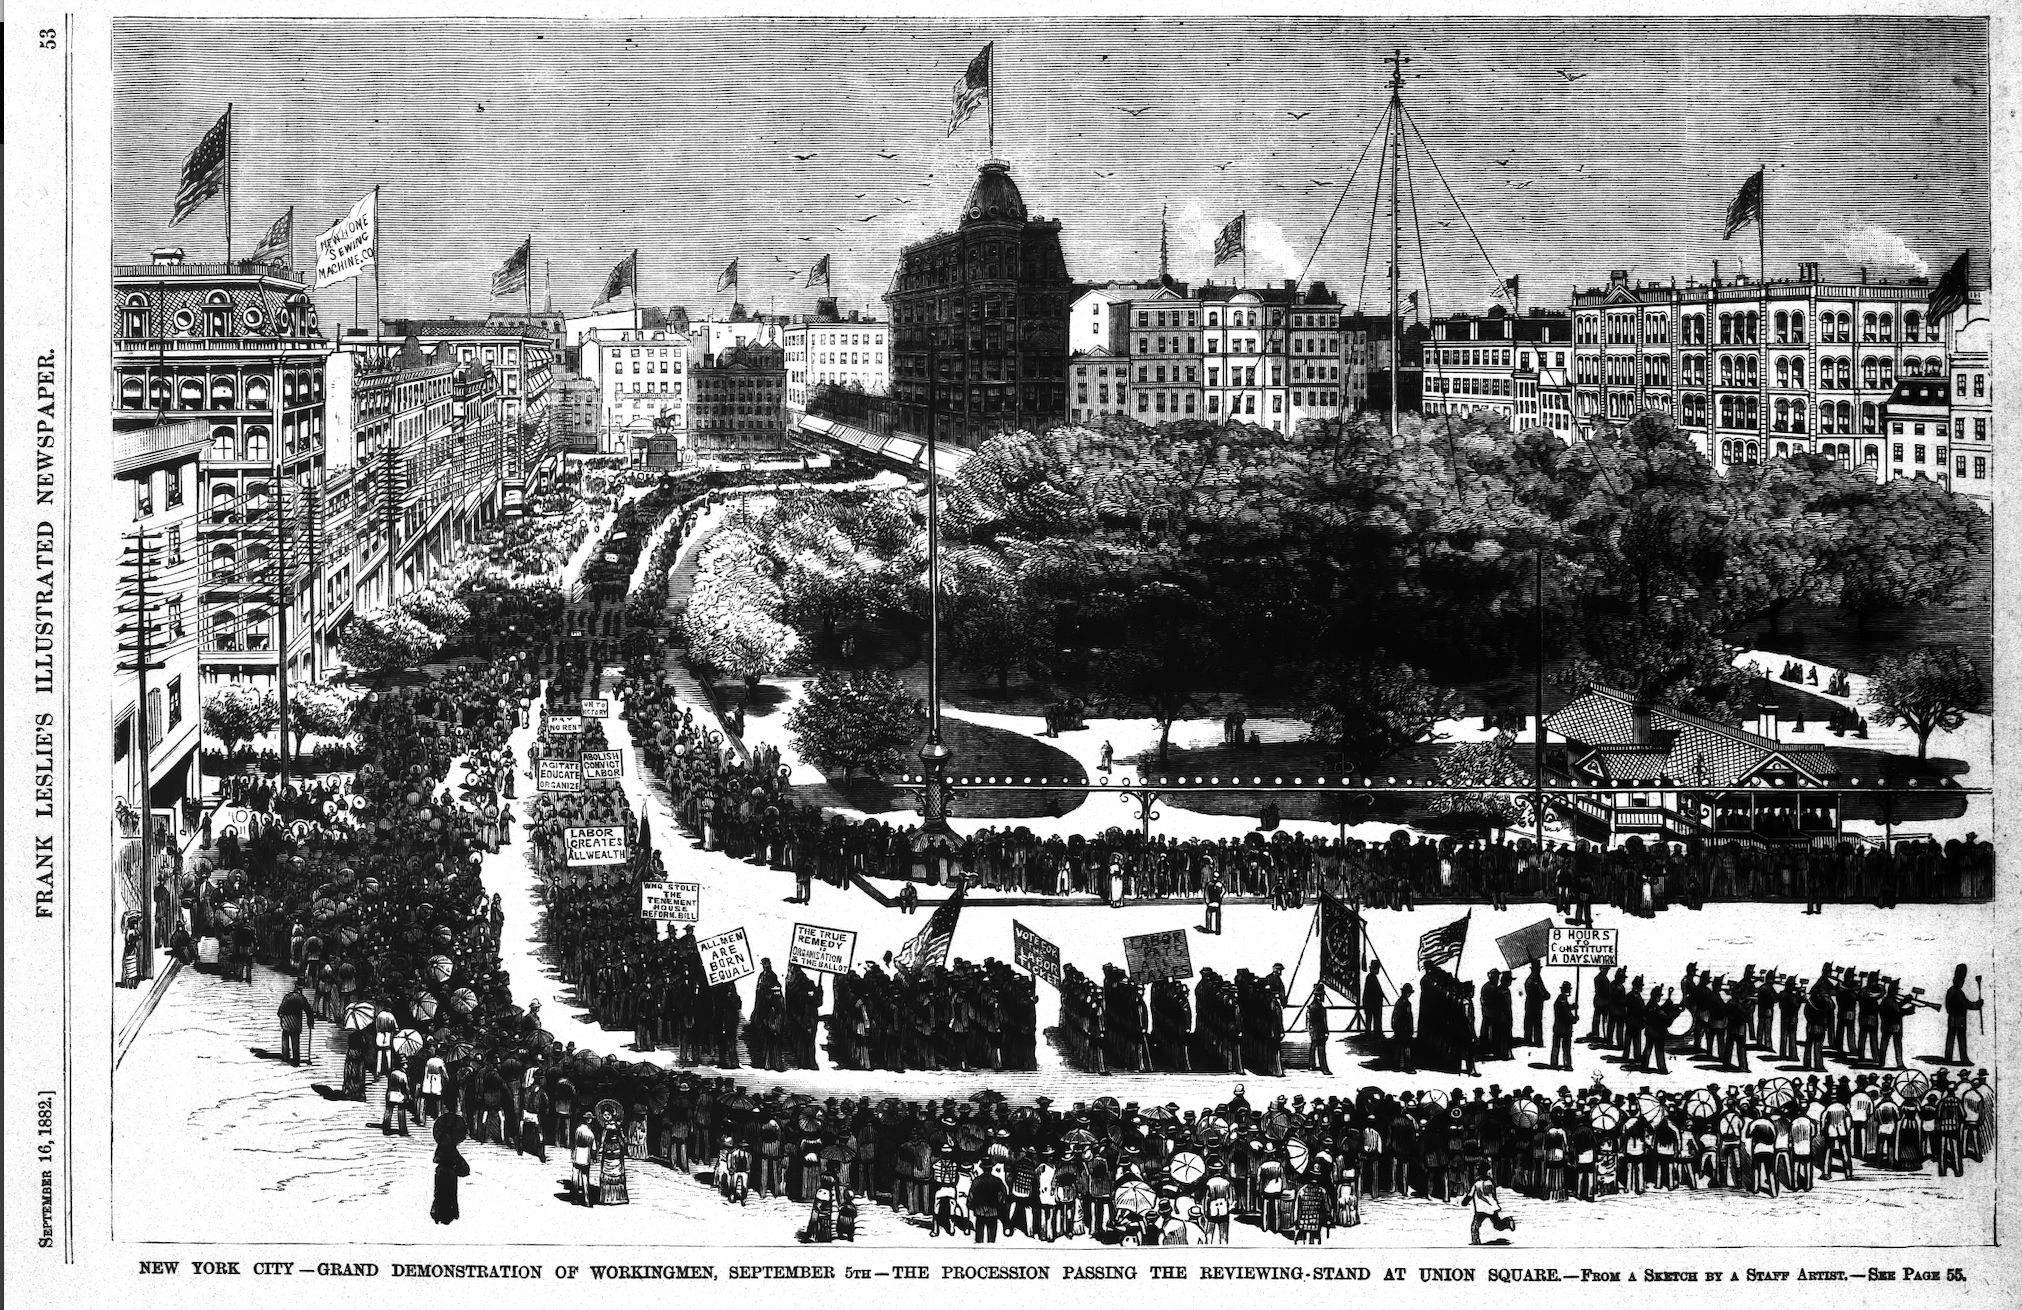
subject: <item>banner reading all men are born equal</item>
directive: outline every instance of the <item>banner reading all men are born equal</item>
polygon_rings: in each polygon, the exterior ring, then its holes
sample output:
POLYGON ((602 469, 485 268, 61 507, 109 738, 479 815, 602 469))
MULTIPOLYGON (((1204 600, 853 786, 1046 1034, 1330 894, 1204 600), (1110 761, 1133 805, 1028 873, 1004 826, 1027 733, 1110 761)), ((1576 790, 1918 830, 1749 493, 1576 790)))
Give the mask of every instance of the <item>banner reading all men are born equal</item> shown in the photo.
POLYGON ((361 198, 346 215, 317 237, 317 289, 362 275, 365 268, 375 266, 377 233, 376 213, 377 189, 361 198))

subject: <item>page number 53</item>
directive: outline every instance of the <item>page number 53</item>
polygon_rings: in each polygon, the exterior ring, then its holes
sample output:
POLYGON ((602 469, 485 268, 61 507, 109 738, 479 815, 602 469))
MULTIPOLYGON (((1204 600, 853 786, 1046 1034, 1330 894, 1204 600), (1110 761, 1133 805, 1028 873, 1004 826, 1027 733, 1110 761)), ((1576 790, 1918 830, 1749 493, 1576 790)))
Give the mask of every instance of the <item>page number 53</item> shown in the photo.
POLYGON ((57 34, 56 29, 40 29, 38 33, 38 48, 49 50, 55 49, 57 45, 57 34))

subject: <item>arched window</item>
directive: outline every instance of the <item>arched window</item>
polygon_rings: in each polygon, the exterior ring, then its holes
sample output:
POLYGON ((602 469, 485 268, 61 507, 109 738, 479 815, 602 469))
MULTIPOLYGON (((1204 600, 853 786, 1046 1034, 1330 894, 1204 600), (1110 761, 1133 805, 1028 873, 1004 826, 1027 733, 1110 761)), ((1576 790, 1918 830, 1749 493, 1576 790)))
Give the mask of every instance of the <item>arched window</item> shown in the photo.
POLYGON ((1803 389, 1806 384, 1806 367, 1805 360, 1801 357, 1791 357, 1789 361, 1791 369, 1791 386, 1796 389, 1803 389))
POLYGON ((1780 388, 1785 388, 1790 385, 1789 376, 1789 361, 1783 357, 1779 357, 1776 361, 1776 385, 1780 388))
POLYGON ((211 618, 211 644, 218 649, 227 650, 238 650, 238 637, 236 629, 237 613, 231 609, 225 608, 214 612, 211 618))
POLYGON ((1722 464, 1731 464, 1733 460, 1733 443, 1731 439, 1723 439, 1720 444, 1721 460, 1722 464))
POLYGON ((1754 311, 1750 311, 1745 315, 1746 329, 1746 340, 1748 344, 1756 344, 1759 340, 1759 323, 1760 315, 1754 311))
POLYGON ((1806 419, 1807 407, 1802 400, 1792 401, 1791 412, 1791 431, 1801 434, 1806 431, 1807 424, 1806 419))
POLYGON ((271 384, 268 378, 260 375, 247 379, 244 390, 244 401, 246 409, 256 409, 265 408, 269 402, 271 384))
POLYGON ((220 338, 232 335, 232 315, 229 297, 222 291, 212 292, 207 299, 204 314, 204 336, 220 338))
POLYGON ((236 388, 235 379, 227 375, 220 375, 212 378, 210 386, 210 407, 214 410, 228 410, 235 408, 236 388))
POLYGON ((1788 456, 1789 452, 1789 443, 1782 441, 1775 442, 1775 455, 1779 458, 1784 458, 1788 456))
MULTIPOLYGON (((228 424, 213 426, 210 447, 211 458, 215 460, 229 461, 238 459, 237 436, 235 428, 228 424)), ((231 484, 221 484, 229 494, 231 484)))
POLYGON ((198 409, 203 407, 205 391, 204 381, 200 378, 188 377, 179 381, 177 391, 177 407, 181 409, 198 409))
POLYGON ((120 390, 120 408, 137 410, 144 407, 144 381, 139 375, 127 375, 122 378, 120 390))
POLYGON ((1780 432, 1789 431, 1789 401, 1780 398, 1775 401, 1773 423, 1773 430, 1780 432))
POLYGON ((244 458, 249 461, 264 462, 269 459, 269 429, 264 425, 250 425, 245 430, 245 445, 244 458))
POLYGON ((1861 433, 1866 434, 1878 434, 1878 406, 1871 402, 1864 402, 1861 406, 1861 433))
POLYGON ((1879 464, 1879 446, 1875 444, 1869 444, 1864 447, 1863 464, 1879 464))
POLYGON ((1721 386, 1728 386, 1733 384, 1732 373, 1733 359, 1729 356, 1722 356, 1719 361, 1719 382, 1721 386))
POLYGON ((1801 312, 1792 312, 1791 317, 1791 341, 1796 344, 1803 344, 1805 340, 1805 315, 1801 312))
POLYGON ((1892 314, 1884 312, 1879 317, 1879 324, 1880 340, 1887 342, 1893 340, 1894 319, 1892 314))
POLYGON ((246 612, 244 624, 244 642, 246 650, 264 650, 270 647, 270 630, 269 617, 264 609, 253 608, 246 612))
POLYGON ((1931 356, 1925 358, 1924 365, 1925 375, 1934 377, 1943 376, 1945 369, 1944 360, 1938 356, 1931 356))
POLYGON ((1758 462, 1759 457, 1758 453, 1759 449, 1758 442, 1749 441, 1745 443, 1745 463, 1754 464, 1758 462))
POLYGON ((1862 341, 1871 342, 1878 340, 1878 316, 1871 311, 1864 314, 1861 321, 1862 333, 1862 341))
POLYGON ((1721 314, 1719 318, 1719 343, 1724 345, 1733 343, 1733 316, 1729 314, 1721 314))
POLYGON ((1870 389, 1877 388, 1880 384, 1880 367, 1877 359, 1870 357, 1863 360, 1861 373, 1863 387, 1870 389))
POLYGON ((1903 315, 1903 341, 1908 342, 1917 341, 1920 337, 1922 321, 1920 314, 1914 310, 1906 310, 1903 315))
POLYGON ((122 335, 129 338, 140 338, 148 336, 148 301, 144 295, 136 293, 128 296, 122 311, 122 335))

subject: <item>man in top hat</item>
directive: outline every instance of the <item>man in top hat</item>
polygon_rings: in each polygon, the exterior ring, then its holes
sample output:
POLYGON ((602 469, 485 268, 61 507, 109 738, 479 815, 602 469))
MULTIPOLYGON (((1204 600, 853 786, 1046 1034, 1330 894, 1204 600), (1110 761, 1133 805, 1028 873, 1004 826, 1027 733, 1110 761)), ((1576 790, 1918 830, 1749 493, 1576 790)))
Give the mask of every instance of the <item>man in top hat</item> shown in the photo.
POLYGON ((1372 960, 1368 966, 1362 986, 1362 1015, 1367 1032, 1372 1037, 1381 1038, 1384 1031, 1383 1013, 1384 1009, 1384 993, 1379 976, 1380 962, 1372 960))
POLYGON ((1407 982, 1401 988, 1391 1016, 1392 1041, 1396 1067, 1403 1072, 1416 1072, 1412 1050, 1415 1028, 1412 1000, 1413 986, 1407 982))
POLYGON ((1574 1032, 1578 1017, 1578 1008, 1572 997, 1572 983, 1562 983, 1559 995, 1553 1005, 1553 1024, 1549 1068, 1568 1070, 1572 1068, 1572 1046, 1574 1032))
POLYGON ((1316 981, 1306 1006, 1306 1024, 1311 1045, 1313 1065, 1320 1072, 1331 1076, 1327 1049, 1329 1037, 1329 1027, 1324 984, 1316 981))
POLYGON ((1968 966, 1962 962, 1956 966, 1952 984, 1945 994, 1944 1007, 1946 1018, 1946 1032, 1944 1058, 1945 1062, 1966 1065, 1971 1063, 1967 1048, 1966 1014, 1983 1008, 1983 1000, 1979 998, 1968 998, 1962 988, 1968 974, 1968 966), (1956 1060, 1952 1057, 1955 1041, 1958 1052, 1956 1060))

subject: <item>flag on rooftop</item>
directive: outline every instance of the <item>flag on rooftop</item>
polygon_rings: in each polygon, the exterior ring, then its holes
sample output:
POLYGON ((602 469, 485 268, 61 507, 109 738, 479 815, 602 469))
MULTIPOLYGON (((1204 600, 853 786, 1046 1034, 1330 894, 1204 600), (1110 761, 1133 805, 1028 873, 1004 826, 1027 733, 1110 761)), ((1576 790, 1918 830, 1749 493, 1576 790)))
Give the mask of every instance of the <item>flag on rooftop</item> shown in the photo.
POLYGON ((1246 212, 1240 214, 1225 226, 1215 240, 1213 250, 1214 264, 1218 265, 1243 256, 1246 250, 1246 212))
POLYGON ((205 134, 184 161, 178 190, 174 202, 170 226, 179 224, 207 200, 225 188, 229 173, 231 110, 230 106, 205 134))
POLYGON ((292 266, 292 232, 294 209, 291 205, 283 216, 276 221, 256 245, 249 257, 252 262, 278 263, 285 261, 292 266))
POLYGON ((819 283, 825 285, 830 284, 830 259, 829 255, 823 255, 815 263, 807 275, 806 286, 812 287, 819 283))
POLYGON ((531 239, 529 235, 492 276, 492 295, 499 296, 524 291, 528 285, 531 255, 531 239))
POLYGON ((1970 296, 1970 248, 1960 254, 1930 293, 1927 305, 1928 316, 1933 320, 1945 318, 1969 302, 1970 296))
POLYGON ((637 249, 619 261, 608 276, 602 292, 596 303, 603 304, 615 299, 629 290, 636 296, 637 290, 636 273, 637 249))
POLYGON ((1759 169, 1746 180, 1730 204, 1726 218, 1725 237, 1730 239, 1736 231, 1750 222, 1761 223, 1763 207, 1763 192, 1765 169, 1759 169))
POLYGON ((989 42, 969 63, 962 78, 955 84, 953 94, 953 108, 947 134, 951 136, 991 97, 994 42, 989 42))
POLYGON ((720 276, 717 288, 718 292, 738 287, 739 283, 739 262, 738 258, 733 258, 720 276))

